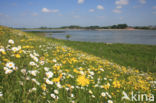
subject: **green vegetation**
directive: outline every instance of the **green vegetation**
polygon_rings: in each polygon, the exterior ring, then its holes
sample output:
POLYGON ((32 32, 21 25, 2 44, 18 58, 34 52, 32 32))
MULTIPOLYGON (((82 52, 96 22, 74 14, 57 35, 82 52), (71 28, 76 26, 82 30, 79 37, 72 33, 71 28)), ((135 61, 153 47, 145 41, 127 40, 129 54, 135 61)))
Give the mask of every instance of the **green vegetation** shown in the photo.
POLYGON ((33 33, 64 33, 66 31, 33 31, 29 30, 31 31, 26 31, 24 32, 33 33))
POLYGON ((80 50, 85 52, 99 57, 104 59, 108 59, 108 60, 112 61, 121 65, 133 67, 146 72, 150 71, 151 72, 156 72, 156 46, 154 45, 145 45, 127 44, 113 44, 101 43, 83 42, 74 41, 58 40, 66 45, 71 47, 77 50, 80 50))
POLYGON ((128 25, 126 24, 117 24, 119 25, 106 26, 102 27, 98 26, 93 26, 83 27, 75 25, 68 26, 60 27, 63 29, 93 29, 91 30, 98 29, 124 29, 128 27, 128 25))
POLYGON ((69 40, 69 38, 72 36, 70 35, 66 35, 66 39, 69 40))
MULTIPOLYGON (((123 97, 123 93, 127 93, 130 97, 132 93, 137 94, 147 94, 141 102, 147 102, 154 101, 155 90, 156 86, 155 84, 156 78, 153 77, 153 73, 146 72, 141 72, 136 69, 129 68, 119 65, 101 57, 99 57, 92 55, 93 50, 98 53, 95 48, 91 50, 92 45, 96 46, 103 54, 105 50, 112 55, 108 48, 112 49, 112 44, 105 44, 84 43, 83 42, 78 45, 78 42, 73 42, 53 39, 45 37, 41 35, 37 35, 30 33, 26 33, 18 30, 12 29, 6 27, 0 26, 0 103, 132 103, 131 96, 129 101, 123 97), (81 46, 81 48, 86 48, 87 51, 83 52, 83 49, 79 50, 73 49, 74 43, 77 49, 79 48, 76 46, 81 46), (103 45, 108 46, 107 49, 104 50, 103 45), (83 47, 84 44, 85 44, 89 47, 83 47), (102 48, 99 49, 98 46, 102 48)), ((121 51, 122 53, 127 52, 124 46, 120 47, 119 44, 115 44, 117 48, 112 51, 113 52, 115 51, 114 55, 121 51)), ((149 52, 151 51, 151 47, 149 47, 149 52)), ((148 53, 144 55, 148 55, 149 58, 148 53)))
POLYGON ((88 26, 84 27, 76 25, 65 26, 54 28, 50 27, 46 27, 34 28, 17 28, 15 29, 24 30, 43 30, 47 29, 45 30, 50 29, 56 29, 54 30, 61 29, 87 29, 91 30, 100 29, 136 29, 151 30, 156 30, 156 26, 129 26, 126 24, 116 24, 118 25, 106 26, 100 26, 96 25, 92 26, 88 26))

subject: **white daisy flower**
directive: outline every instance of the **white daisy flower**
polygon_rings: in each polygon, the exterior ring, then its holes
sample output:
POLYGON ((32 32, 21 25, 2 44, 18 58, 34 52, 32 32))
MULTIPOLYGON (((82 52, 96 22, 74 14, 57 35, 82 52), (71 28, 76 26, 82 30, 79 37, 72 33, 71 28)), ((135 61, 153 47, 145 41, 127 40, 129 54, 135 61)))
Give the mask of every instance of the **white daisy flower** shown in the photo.
POLYGON ((34 56, 38 56, 40 55, 34 52, 34 54, 33 52, 34 56))
POLYGON ((49 68, 48 67, 44 67, 44 70, 48 72, 49 70, 49 68))
POLYGON ((107 78, 104 78, 104 80, 107 80, 107 78))
POLYGON ((18 70, 18 67, 13 67, 13 70, 16 70, 14 71, 18 70))
POLYGON ((93 93, 90 89, 89 92, 90 94, 94 94, 93 93))
POLYGON ((16 52, 20 50, 18 47, 12 47, 12 51, 16 52))
POLYGON ((107 96, 106 95, 106 93, 102 92, 101 95, 103 97, 107 96))
POLYGON ((5 49, 4 48, 0 48, 0 52, 5 52, 5 49))
POLYGON ((26 69, 21 69, 21 72, 24 74, 26 74, 26 69))
POLYGON ((20 50, 21 50, 21 46, 16 47, 20 50))
POLYGON ((32 61, 29 63, 31 66, 35 66, 36 64, 36 63, 32 61))
POLYGON ((0 97, 4 96, 3 95, 2 91, 1 93, 0 91, 0 97))
POLYGON ((68 91, 70 89, 68 88, 64 88, 68 91))
POLYGON ((7 64, 6 62, 6 67, 10 68, 14 68, 15 66, 16 65, 12 62, 8 62, 7 64))
POLYGON ((37 80, 33 78, 32 81, 38 85, 40 85, 40 84, 37 80))
POLYGON ((51 97, 55 99, 56 98, 55 94, 51 93, 53 94, 50 94, 51 97))
POLYGON ((110 94, 107 92, 106 91, 106 95, 110 98, 112 98, 110 94))
POLYGON ((108 100, 108 103, 113 103, 113 101, 112 100, 108 100))
POLYGON ((89 75, 94 75, 94 72, 92 71, 88 72, 91 74, 89 75))
POLYGON ((5 71, 5 74, 9 74, 13 72, 13 70, 9 69, 5 71))
POLYGON ((59 91, 58 90, 54 90, 55 95, 56 94, 59 94, 59 91))
POLYGON ((6 67, 3 68, 5 71, 9 69, 6 67))
POLYGON ((70 87, 73 89, 76 87, 72 86, 70 87))
POLYGON ((74 98, 74 94, 71 94, 71 97, 74 98))
POLYGON ((58 61, 56 59, 52 59, 54 60, 52 61, 56 63, 58 61))
POLYGON ((29 75, 27 78, 26 76, 26 80, 30 80, 30 79, 29 75))
POLYGON ((28 71, 31 75, 36 76, 38 72, 37 70, 31 70, 33 71, 28 71))
POLYGON ((61 84, 59 83, 56 84, 58 88, 62 88, 61 84))
POLYGON ((48 79, 46 79, 46 83, 50 85, 52 85, 54 83, 48 79))
POLYGON ((53 73, 50 71, 48 72, 46 72, 46 77, 48 78, 52 78, 53 77, 53 73))
POLYGON ((42 65, 46 64, 45 63, 42 59, 39 63, 42 65))
POLYGON ((95 98, 94 94, 93 96, 92 94, 92 98, 95 98))
POLYGON ((13 44, 14 44, 14 42, 11 38, 8 42, 8 43, 13 44))
POLYGON ((37 57, 34 56, 33 59, 34 61, 38 62, 39 61, 37 57))
POLYGON ((34 86, 34 88, 32 88, 32 91, 36 91, 37 90, 34 86))

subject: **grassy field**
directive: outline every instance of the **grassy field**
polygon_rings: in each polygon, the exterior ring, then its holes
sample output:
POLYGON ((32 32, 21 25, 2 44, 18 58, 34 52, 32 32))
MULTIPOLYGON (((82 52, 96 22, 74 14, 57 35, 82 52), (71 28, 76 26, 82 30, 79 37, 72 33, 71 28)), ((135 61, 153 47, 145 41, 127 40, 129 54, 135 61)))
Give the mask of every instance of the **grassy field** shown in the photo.
POLYGON ((145 45, 127 44, 110 44, 102 43, 84 42, 73 41, 63 40, 57 40, 60 42, 64 43, 64 44, 77 50, 80 50, 89 54, 91 54, 99 57, 104 59, 108 59, 108 60, 116 63, 127 67, 130 66, 131 68, 135 68, 142 71, 147 72, 156 72, 156 45, 145 45))
MULTIPOLYGON (((98 50, 93 49, 89 49, 89 44, 91 46, 92 43, 88 43, 88 49, 85 50, 83 46, 81 50, 77 46, 73 47, 79 42, 74 42, 58 40, 36 35, 30 33, 26 33, 13 29, 8 28, 6 27, 0 26, 0 103, 132 103, 137 101, 144 102, 153 102, 156 89, 155 77, 153 77, 153 73, 141 72, 139 70, 126 67, 115 63, 108 59, 100 56, 104 54, 95 55, 98 50), (130 98, 123 98, 125 92, 130 98), (137 95, 135 99, 131 98, 133 94, 137 95), (138 96, 142 94, 147 94, 142 97, 138 96), (95 53, 92 51, 95 50, 95 53)), ((110 44, 105 46, 111 46, 110 44)))

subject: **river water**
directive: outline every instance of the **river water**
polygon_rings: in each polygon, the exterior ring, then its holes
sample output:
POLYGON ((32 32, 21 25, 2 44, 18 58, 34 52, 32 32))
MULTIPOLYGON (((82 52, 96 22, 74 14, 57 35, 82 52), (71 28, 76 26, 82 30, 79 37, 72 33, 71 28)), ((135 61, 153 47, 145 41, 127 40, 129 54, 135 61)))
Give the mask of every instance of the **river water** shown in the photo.
MULTIPOLYGON (((96 42, 113 43, 121 43, 138 44, 147 44, 156 45, 156 30, 63 30, 63 32, 49 33, 51 31, 56 31, 56 30, 48 30, 48 34, 47 32, 46 35, 47 37, 51 37, 59 39, 66 39, 66 35, 71 35, 71 38, 70 36, 69 40, 76 41, 85 41, 96 42)), ((37 30, 40 31, 44 31, 42 30, 37 30)))

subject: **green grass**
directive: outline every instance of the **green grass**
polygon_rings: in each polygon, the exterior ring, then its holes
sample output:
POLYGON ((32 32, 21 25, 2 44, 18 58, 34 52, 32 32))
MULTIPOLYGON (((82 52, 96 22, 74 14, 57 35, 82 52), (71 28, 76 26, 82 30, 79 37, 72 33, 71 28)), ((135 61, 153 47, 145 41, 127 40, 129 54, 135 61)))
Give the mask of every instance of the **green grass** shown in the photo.
POLYGON ((107 59, 116 63, 127 67, 129 66, 145 72, 156 72, 156 45, 147 45, 129 44, 111 44, 101 43, 85 42, 73 41, 53 39, 60 42, 64 44, 77 50, 81 50, 82 51, 99 57, 105 59, 107 59))
POLYGON ((67 43, 71 44, 74 42, 58 40, 49 38, 46 38, 42 35, 37 35, 30 33, 26 33, 13 29, 11 29, 6 27, 0 26, 0 103, 113 103, 136 103, 128 100, 121 100, 124 91, 130 96, 132 92, 150 95, 151 94, 155 94, 156 89, 155 88, 156 86, 153 82, 156 78, 154 78, 153 73, 141 72, 136 69, 128 68, 125 67, 112 62, 106 59, 92 55, 88 51, 82 52, 83 50, 78 50, 72 49, 75 47, 69 47, 67 43), (13 65, 6 65, 8 64, 15 64, 13 65), (8 41, 15 41, 11 42, 8 41))

